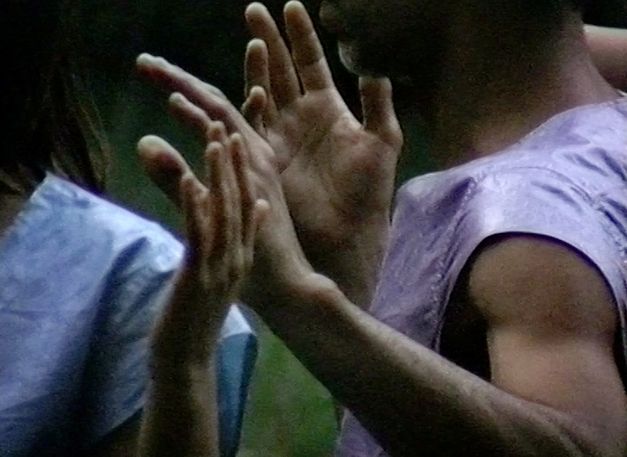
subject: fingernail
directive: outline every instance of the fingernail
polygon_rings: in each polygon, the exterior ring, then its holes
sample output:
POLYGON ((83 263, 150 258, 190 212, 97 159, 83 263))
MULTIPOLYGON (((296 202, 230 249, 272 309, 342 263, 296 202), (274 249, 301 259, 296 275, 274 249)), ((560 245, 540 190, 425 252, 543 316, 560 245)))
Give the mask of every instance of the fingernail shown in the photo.
POLYGON ((155 59, 151 54, 147 53, 142 53, 136 58, 136 63, 141 65, 146 64, 152 63, 155 59))
POLYGON ((150 65, 155 66, 164 67, 168 64, 167 60, 162 57, 157 57, 148 53, 141 53, 136 60, 138 65, 150 65))
POLYGON ((160 138, 156 136, 152 135, 148 135, 141 138, 138 143, 137 146, 138 149, 142 154, 152 156, 156 155, 158 152, 164 148, 165 142, 160 138))
POLYGON ((176 92, 171 94, 169 98, 169 102, 176 105, 181 106, 185 104, 186 98, 180 93, 176 92))

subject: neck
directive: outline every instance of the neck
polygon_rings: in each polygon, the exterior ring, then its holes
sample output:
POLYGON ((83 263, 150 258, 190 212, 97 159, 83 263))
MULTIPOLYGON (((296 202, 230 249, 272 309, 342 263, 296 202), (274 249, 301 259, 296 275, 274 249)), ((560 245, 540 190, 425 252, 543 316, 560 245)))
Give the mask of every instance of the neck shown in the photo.
POLYGON ((559 30, 538 21, 507 20, 496 13, 479 12, 475 15, 472 7, 468 7, 451 27, 438 60, 436 84, 423 92, 423 97, 419 102, 431 133, 431 146, 437 161, 443 166, 448 166, 499 151, 514 143, 554 115, 574 107, 607 101, 617 97, 617 93, 600 76, 589 57, 585 42, 581 20, 574 12, 565 18, 559 30))

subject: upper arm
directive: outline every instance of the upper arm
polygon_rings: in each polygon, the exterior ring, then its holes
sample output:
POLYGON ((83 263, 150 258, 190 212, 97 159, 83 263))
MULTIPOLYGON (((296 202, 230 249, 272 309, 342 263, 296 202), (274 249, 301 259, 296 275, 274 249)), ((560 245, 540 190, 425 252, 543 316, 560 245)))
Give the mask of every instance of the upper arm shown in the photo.
POLYGON ((576 424, 604 438, 606 444, 615 443, 617 449, 625 445, 627 414, 626 396, 614 356, 617 326, 617 314, 613 297, 604 279, 595 267, 580 255, 564 245, 541 237, 516 236, 498 239, 480 249, 469 270, 469 294, 488 324, 488 346, 493 384, 518 397, 564 414, 576 424))
POLYGON ((586 38, 594 61, 599 71, 611 84, 620 89, 627 91, 627 30, 592 26, 586 26, 586 38))

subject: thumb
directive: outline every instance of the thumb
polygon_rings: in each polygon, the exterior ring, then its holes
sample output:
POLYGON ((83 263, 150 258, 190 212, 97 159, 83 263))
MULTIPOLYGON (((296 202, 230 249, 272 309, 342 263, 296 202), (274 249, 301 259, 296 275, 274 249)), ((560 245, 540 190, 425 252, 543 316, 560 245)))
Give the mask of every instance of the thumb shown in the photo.
POLYGON ((265 130, 263 122, 263 117, 267 107, 267 96, 265 90, 260 86, 254 86, 250 91, 247 98, 242 106, 241 111, 244 117, 257 133, 264 137, 265 137, 265 130))
POLYGON ((379 78, 361 77, 359 80, 359 86, 364 122, 364 128, 378 136, 384 142, 400 150, 402 143, 402 135, 399 123, 394 109, 392 97, 392 85, 388 78, 379 78))
POLYGON ((160 137, 150 135, 144 137, 139 141, 137 146, 139 157, 145 172, 153 182, 177 207, 181 207, 181 196, 180 191, 181 181, 186 174, 193 175, 192 170, 179 152, 172 146, 160 137))

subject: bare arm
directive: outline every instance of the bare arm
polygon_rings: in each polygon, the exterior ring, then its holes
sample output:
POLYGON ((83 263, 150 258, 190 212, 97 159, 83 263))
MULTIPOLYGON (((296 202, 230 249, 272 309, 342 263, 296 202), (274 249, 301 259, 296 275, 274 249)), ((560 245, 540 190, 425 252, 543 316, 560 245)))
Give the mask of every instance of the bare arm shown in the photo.
MULTIPOLYGON (((221 298, 202 286, 200 265, 205 247, 199 237, 199 226, 206 221, 197 208, 201 203, 195 195, 194 183, 187 177, 181 177, 174 189, 185 213, 190 243, 184 264, 177 278, 175 288, 153 338, 150 360, 151 377, 148 400, 141 417, 122 426, 111 433, 92 452, 99 457, 119 457, 198 456, 215 457, 219 455, 217 429, 214 349, 218 343, 218 338, 226 307, 221 298), (193 323, 196 313, 199 321, 193 323)), ((139 148, 142 156, 150 156, 156 147, 171 148, 162 140, 149 136, 140 143, 139 148)))
POLYGON ((612 355, 615 315, 612 303, 603 281, 595 271, 563 247, 523 242, 498 245, 479 257, 471 275, 472 292, 490 324, 490 357, 494 376, 491 384, 452 364, 436 354, 406 338, 352 306, 332 282, 320 278, 317 287, 310 282, 288 303, 262 309, 263 318, 305 364, 358 418, 380 441, 391 455, 415 455, 438 456, 467 455, 486 456, 497 455, 546 457, 569 456, 625 456, 627 412, 624 393, 612 355), (529 309, 531 301, 536 309, 521 318, 521 308, 529 309), (538 268, 552 258, 549 271, 538 268), (532 253, 521 263, 522 252, 532 253), (535 268, 537 272, 528 277, 529 268, 535 268))
MULTIPOLYGON (((156 329, 152 343, 152 385, 144 413, 138 454, 143 457, 175 456, 214 457, 219 456, 215 374, 215 353, 221 326, 231 303, 238 298, 242 281, 252 262, 252 252, 257 220, 265 204, 255 199, 249 182, 247 153, 241 141, 235 136, 219 142, 211 142, 204 156, 212 182, 203 184, 189 171, 180 181, 180 201, 185 215, 188 244, 185 261, 177 281, 173 295, 156 329)), ((155 155, 164 154, 162 160, 168 160, 178 153, 164 141, 154 137, 147 137, 140 142, 140 150, 144 160, 160 160, 155 155)))
POLYGON ((164 60, 145 57, 140 63, 145 73, 165 86, 183 91, 189 98, 185 112, 189 123, 205 129, 212 118, 223 120, 229 130, 242 132, 255 155, 255 181, 271 203, 272 216, 260 234, 261 262, 255 262, 257 285, 269 285, 246 299, 303 362, 343 404, 350 408, 392 455, 422 455, 437 456, 468 455, 486 456, 495 455, 547 457, 568 456, 624 457, 626 415, 625 396, 612 355, 616 318, 611 298, 596 270, 562 246, 532 243, 523 250, 538 254, 528 258, 506 244, 481 254, 471 274, 471 294, 490 326, 490 360, 497 369, 504 361, 523 361, 509 377, 507 368, 488 383, 380 323, 354 305, 330 279, 315 273, 305 258, 296 239, 280 186, 272 150, 251 128, 228 101, 203 87, 202 83, 164 60), (535 308, 556 313, 531 313, 525 327, 516 311, 533 299, 541 300, 535 308), (587 310, 593 316, 606 316, 596 324, 581 318, 587 310), (533 380, 549 380, 533 383, 522 375, 526 369, 536 374, 533 380), (520 335, 519 345, 511 342, 509 335, 520 335), (581 375, 587 382, 572 382, 581 375), (580 298, 589 289, 596 292, 580 298), (536 327, 543 331, 528 331, 536 327))
MULTIPOLYGON (((423 455, 434 456, 471 455, 482 456, 495 455, 547 457, 572 456, 623 457, 626 450, 627 405, 612 352, 616 323, 614 305, 602 277, 581 258, 560 245, 525 240, 522 245, 503 242, 481 252, 471 271, 469 292, 489 324, 490 356, 494 376, 491 383, 479 378, 372 318, 349 301, 333 281, 315 273, 306 261, 290 228, 276 172, 268 162, 273 155, 250 134, 249 141, 256 146, 254 179, 267 195, 274 211, 260 233, 260 261, 255 261, 254 278, 261 286, 262 295, 250 295, 247 300, 317 378, 321 380, 337 399, 351 409, 392 455, 423 455), (522 320, 520 309, 528 311, 522 320)), ((222 99, 206 105, 216 114, 226 117, 230 129, 239 129, 237 113, 222 99)), ((201 119, 194 116, 202 112, 188 101, 186 110, 196 126, 201 119)))
POLYGON ((595 63, 601 74, 615 87, 627 92, 627 30, 592 26, 586 26, 586 37, 595 63))

